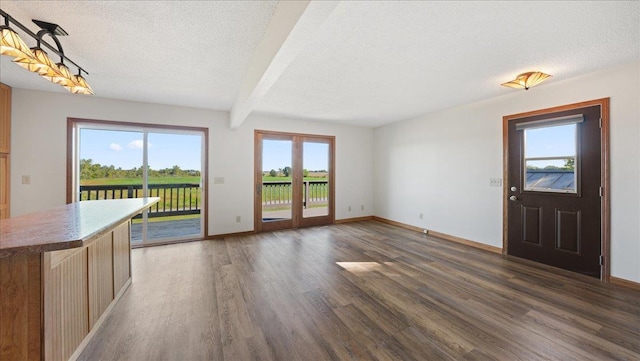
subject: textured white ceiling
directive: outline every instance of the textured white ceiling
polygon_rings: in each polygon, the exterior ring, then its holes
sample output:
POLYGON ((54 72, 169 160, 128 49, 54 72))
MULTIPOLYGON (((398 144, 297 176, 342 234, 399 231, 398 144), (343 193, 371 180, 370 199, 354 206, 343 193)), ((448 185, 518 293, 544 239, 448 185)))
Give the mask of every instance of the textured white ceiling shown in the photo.
MULTIPOLYGON (((60 24, 70 35, 60 39, 66 55, 90 72, 86 78, 98 97, 102 97, 221 110, 229 110, 238 91, 254 50, 261 38, 278 1, 230 1, 226 2, 194 1, 2 1, 1 8, 33 31, 38 30, 31 18, 60 24)), ((1 81, 15 87, 65 92, 64 88, 44 81, 37 76, 10 63, 10 58, 2 56, 1 81)), ((23 37, 30 47, 36 44, 30 38, 23 37)))
POLYGON ((338 121, 345 119, 354 124, 378 125, 415 116, 440 109, 516 91, 498 86, 522 72, 540 70, 554 75, 551 82, 640 58, 640 3, 596 2, 517 2, 410 1, 406 2, 342 2, 324 24, 314 41, 309 44, 305 52, 298 56, 255 110, 301 117, 307 116, 338 121))
MULTIPOLYGON (((265 113, 367 126, 376 126, 449 107, 517 91, 498 86, 521 72, 538 70, 553 74, 552 82, 640 59, 640 2, 516 1, 483 2, 441 1, 341 1, 253 110, 265 113)), ((0 7, 35 31, 31 18, 60 24, 71 36, 60 38, 66 53, 90 72, 88 80, 99 97, 111 98, 230 111, 245 76, 255 49, 261 40, 277 4, 273 1, 41 1, 1 1, 0 7)), ((64 92, 65 90, 19 68, 3 55, 0 65, 0 80, 14 87, 64 92)))

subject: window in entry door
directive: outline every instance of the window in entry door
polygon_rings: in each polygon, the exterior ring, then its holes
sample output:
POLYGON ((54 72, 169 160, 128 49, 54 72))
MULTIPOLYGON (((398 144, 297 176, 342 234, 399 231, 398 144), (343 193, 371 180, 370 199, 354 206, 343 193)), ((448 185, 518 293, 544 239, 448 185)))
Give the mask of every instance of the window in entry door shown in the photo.
POLYGON ((578 156, 578 127, 582 119, 581 115, 577 117, 565 118, 539 122, 525 123, 516 128, 524 131, 524 140, 523 153, 524 191, 563 193, 574 194, 578 193, 579 175, 578 169, 579 165, 578 156))

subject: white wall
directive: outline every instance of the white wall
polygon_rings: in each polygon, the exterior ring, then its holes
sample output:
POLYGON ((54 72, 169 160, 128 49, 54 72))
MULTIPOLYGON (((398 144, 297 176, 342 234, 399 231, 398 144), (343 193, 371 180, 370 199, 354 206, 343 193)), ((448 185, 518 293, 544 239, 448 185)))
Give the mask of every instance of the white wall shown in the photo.
POLYGON ((372 157, 373 151, 373 129, 309 121, 261 116, 252 116, 237 130, 229 130, 229 112, 224 112, 106 99, 94 97, 42 92, 14 88, 12 94, 11 204, 11 215, 15 216, 65 204, 66 194, 66 131, 67 117, 204 127, 209 129, 209 211, 208 222, 210 235, 249 231, 253 230, 253 145, 254 129, 272 130, 336 136, 336 219, 371 215, 373 211, 372 157), (31 175, 31 185, 21 185, 21 175, 31 175), (225 177, 225 184, 213 185, 212 177, 225 177), (241 216, 242 222, 236 223, 236 216, 241 216), (365 205, 365 211, 360 210, 360 205, 365 205), (346 211, 351 204, 352 212, 346 211))
POLYGON ((502 188, 488 186, 488 178, 502 178, 502 116, 604 97, 611 97, 611 141, 612 275, 640 283, 640 86, 640 62, 563 81, 552 81, 527 91, 514 91, 504 96, 446 110, 372 130, 326 123, 253 115, 237 130, 228 130, 228 112, 221 112, 26 90, 13 88, 12 108, 11 211, 14 216, 64 204, 66 184, 66 117, 208 127, 210 140, 209 155, 210 180, 220 176, 225 177, 225 185, 210 185, 209 231, 211 235, 253 230, 253 131, 257 129, 336 135, 336 219, 371 215, 375 205, 374 215, 500 247, 502 243, 502 188), (31 185, 21 185, 21 175, 31 175, 31 185), (241 224, 234 221, 238 214, 242 219, 241 224))
POLYGON ((210 167, 210 177, 225 177, 225 184, 211 186, 217 198, 217 206, 211 209, 211 216, 218 226, 222 226, 226 231, 221 233, 241 232, 253 229, 253 205, 254 129, 336 136, 335 150, 336 154, 336 219, 341 219, 373 215, 373 184, 371 180, 373 172, 373 130, 368 128, 345 126, 335 124, 288 119, 269 116, 251 115, 237 130, 229 130, 226 122, 223 131, 210 134, 210 145, 216 149, 209 152, 214 161, 210 167), (249 224, 241 228, 235 221, 235 216, 241 216, 242 221, 249 220, 249 224), (348 206, 352 206, 352 211, 348 211, 348 206), (365 209, 361 210, 360 205, 364 205, 365 209))
POLYGON ((640 283, 640 62, 562 81, 552 81, 527 91, 510 91, 507 95, 441 111, 374 129, 375 158, 374 169, 376 215, 385 218, 502 248, 502 187, 489 187, 489 178, 502 178, 502 116, 601 98, 610 97, 611 165, 611 271, 613 276, 640 283), (425 218, 418 218, 421 212, 425 218))

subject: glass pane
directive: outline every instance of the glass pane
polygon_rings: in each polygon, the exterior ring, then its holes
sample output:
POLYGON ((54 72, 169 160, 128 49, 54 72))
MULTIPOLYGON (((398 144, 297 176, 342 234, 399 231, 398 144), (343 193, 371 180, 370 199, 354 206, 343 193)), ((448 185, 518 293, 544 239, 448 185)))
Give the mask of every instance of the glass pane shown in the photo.
POLYGON ((162 239, 178 239, 195 238, 202 235, 202 217, 201 163, 202 136, 198 134, 184 134, 148 133, 148 186, 149 196, 162 198, 148 213, 147 239, 150 241, 162 239))
POLYGON ((571 124, 529 129, 525 129, 525 158, 544 157, 571 156, 576 156, 576 123, 571 124))
POLYGON ((567 158, 560 160, 527 160, 525 174, 526 178, 525 186, 525 190, 553 192, 570 193, 576 193, 576 179, 574 166, 575 162, 575 158, 567 158))
POLYGON ((303 174, 304 178, 303 197, 303 218, 322 216, 326 216, 329 214, 328 209, 328 198, 330 186, 328 180, 329 158, 329 144, 323 143, 309 142, 307 141, 303 143, 303 174))
POLYGON ((569 124, 527 129, 524 130, 525 147, 524 151, 525 157, 524 161, 525 167, 524 173, 525 179, 524 189, 531 191, 573 193, 577 193, 577 175, 575 171, 577 148, 576 138, 577 124, 569 124))
MULTIPOLYGON (((79 149, 80 201, 103 199, 114 199, 142 197, 142 165, 143 161, 142 144, 143 136, 141 132, 92 129, 80 128, 79 149)), ((142 239, 141 217, 133 219, 132 234, 132 241, 139 243, 142 239)))
POLYGON ((264 222, 288 219, 292 218, 292 140, 276 140, 264 139, 262 146, 262 173, 263 177, 262 190, 262 219, 264 222))

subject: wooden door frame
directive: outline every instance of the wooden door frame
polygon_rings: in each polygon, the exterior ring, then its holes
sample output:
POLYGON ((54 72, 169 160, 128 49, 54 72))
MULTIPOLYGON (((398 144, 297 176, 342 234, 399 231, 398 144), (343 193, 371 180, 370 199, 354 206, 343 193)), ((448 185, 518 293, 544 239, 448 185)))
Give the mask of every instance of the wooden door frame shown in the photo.
POLYGON ((10 214, 11 186, 10 168, 11 139, 11 116, 12 94, 12 88, 6 84, 0 83, 0 102, 2 105, 0 117, 0 157, 5 159, 5 163, 6 169, 2 170, 0 177, 0 193, 4 193, 4 203, 0 200, 0 219, 5 218, 9 218, 10 214))
POLYGON ((508 149, 509 140, 508 131, 508 124, 511 120, 566 111, 579 109, 594 106, 600 106, 601 128, 601 158, 600 162, 601 170, 601 185, 603 189, 601 200, 601 253, 602 257, 601 274, 601 280, 605 282, 610 282, 610 182, 609 125, 609 98, 602 98, 593 100, 554 107, 515 114, 503 116, 503 230, 503 247, 502 254, 508 257, 508 203, 509 185, 510 183, 508 169, 509 160, 508 149))
MULTIPOLYGON (((208 223, 209 211, 208 207, 209 177, 208 167, 209 163, 209 145, 208 128, 185 126, 147 123, 124 122, 116 121, 89 119, 68 117, 67 120, 67 136, 66 183, 66 203, 68 204, 73 202, 75 187, 74 159, 77 139, 75 137, 76 133, 75 130, 78 124, 117 126, 128 127, 147 128, 168 130, 203 132, 204 143, 203 166, 204 168, 201 173, 202 183, 204 185, 203 198, 203 208, 204 214, 200 213, 203 218, 203 239, 209 238, 208 229, 208 223)), ((161 242, 148 245, 157 245, 164 244, 161 242)))
MULTIPOLYGON (((328 180, 329 184, 328 205, 328 216, 331 224, 335 224, 335 136, 312 134, 283 132, 255 129, 254 134, 254 231, 258 232, 270 230, 263 228, 262 215, 262 200, 257 194, 258 180, 262 185, 262 145, 259 140, 264 139, 265 135, 269 139, 292 139, 292 144, 293 150, 295 150, 296 145, 295 138, 301 138, 303 143, 305 138, 309 138, 325 140, 330 144, 329 151, 328 180)), ((303 161, 299 151, 292 151, 292 168, 302 170, 303 161)), ((292 206, 292 211, 291 228, 298 228, 302 222, 301 216, 296 213, 292 206)), ((292 200, 293 204, 302 204, 302 194, 298 194, 293 191, 292 200)), ((292 183, 296 182, 301 183, 302 179, 302 172, 295 172, 292 176, 292 183)))

